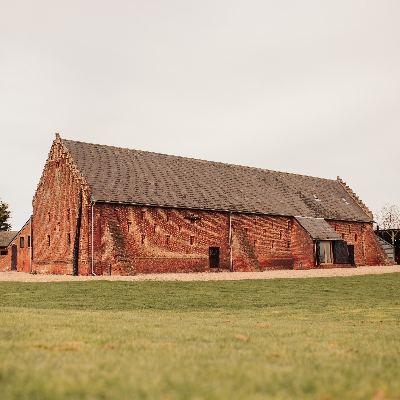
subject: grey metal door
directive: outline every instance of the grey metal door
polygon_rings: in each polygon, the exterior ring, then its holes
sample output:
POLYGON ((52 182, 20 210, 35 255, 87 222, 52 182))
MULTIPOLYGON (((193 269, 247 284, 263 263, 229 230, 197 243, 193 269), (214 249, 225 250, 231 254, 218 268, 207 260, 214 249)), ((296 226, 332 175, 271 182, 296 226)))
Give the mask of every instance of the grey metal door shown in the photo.
POLYGON ((11 270, 17 270, 17 247, 16 245, 12 245, 12 249, 11 266, 11 270))

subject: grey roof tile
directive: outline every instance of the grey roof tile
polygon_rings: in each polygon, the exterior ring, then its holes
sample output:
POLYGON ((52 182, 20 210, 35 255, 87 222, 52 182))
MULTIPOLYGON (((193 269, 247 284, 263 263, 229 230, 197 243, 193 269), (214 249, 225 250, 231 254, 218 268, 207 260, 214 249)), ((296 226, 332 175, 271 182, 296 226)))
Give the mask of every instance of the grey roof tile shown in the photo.
POLYGON ((18 233, 18 231, 0 231, 0 247, 8 247, 12 241, 18 233))
POLYGON ((317 218, 370 222, 371 219, 350 196, 338 181, 301 175, 181 157, 67 140, 62 140, 90 186, 92 199, 96 201, 115 202, 160 206, 215 210, 288 216, 298 215, 317 218))
POLYGON ((322 240, 343 240, 340 236, 325 220, 321 218, 299 217, 295 217, 299 223, 310 235, 313 239, 322 240))

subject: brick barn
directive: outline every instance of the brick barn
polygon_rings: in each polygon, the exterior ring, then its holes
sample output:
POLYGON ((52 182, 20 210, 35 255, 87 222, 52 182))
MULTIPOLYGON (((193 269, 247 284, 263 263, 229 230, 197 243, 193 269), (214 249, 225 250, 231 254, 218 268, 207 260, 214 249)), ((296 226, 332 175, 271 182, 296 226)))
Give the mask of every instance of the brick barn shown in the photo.
POLYGON ((260 271, 272 269, 304 269, 389 264, 388 260, 373 231, 372 224, 372 213, 340 178, 333 180, 200 160, 67 140, 56 135, 33 200, 33 270, 39 273, 96 275, 113 274, 128 275, 136 273, 182 272, 226 270, 235 271, 260 271))

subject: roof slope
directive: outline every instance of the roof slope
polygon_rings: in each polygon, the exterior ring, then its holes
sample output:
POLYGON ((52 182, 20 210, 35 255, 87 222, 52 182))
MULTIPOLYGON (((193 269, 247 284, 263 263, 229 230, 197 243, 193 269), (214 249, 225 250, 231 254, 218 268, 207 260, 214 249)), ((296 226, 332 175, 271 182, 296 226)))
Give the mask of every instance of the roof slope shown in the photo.
POLYGON ((321 218, 299 217, 295 217, 300 224, 309 234, 313 239, 322 240, 343 240, 338 234, 325 220, 321 218))
POLYGON ((115 202, 159 206, 253 213, 288 216, 296 215, 329 219, 370 222, 371 218, 359 207, 338 181, 228 164, 186 158, 155 153, 67 140, 62 140, 66 147, 91 188, 91 193, 93 201, 115 202))
POLYGON ((8 247, 9 245, 16 236, 18 233, 18 231, 0 231, 0 247, 8 247))

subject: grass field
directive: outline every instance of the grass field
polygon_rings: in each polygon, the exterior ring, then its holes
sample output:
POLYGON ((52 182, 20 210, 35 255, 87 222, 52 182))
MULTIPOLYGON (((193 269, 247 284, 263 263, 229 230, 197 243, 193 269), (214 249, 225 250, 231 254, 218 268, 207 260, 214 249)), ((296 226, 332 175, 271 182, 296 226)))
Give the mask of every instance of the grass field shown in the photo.
POLYGON ((289 399, 400 399, 400 273, 339 278, 289 279, 238 281, 189 282, 98 282, 26 283, 0 282, 0 399, 88 399, 289 399))

